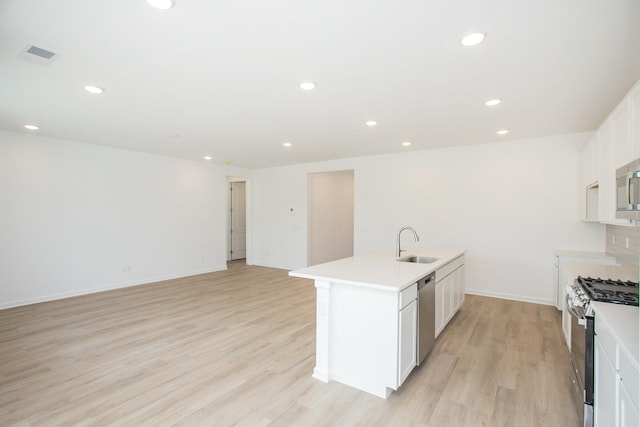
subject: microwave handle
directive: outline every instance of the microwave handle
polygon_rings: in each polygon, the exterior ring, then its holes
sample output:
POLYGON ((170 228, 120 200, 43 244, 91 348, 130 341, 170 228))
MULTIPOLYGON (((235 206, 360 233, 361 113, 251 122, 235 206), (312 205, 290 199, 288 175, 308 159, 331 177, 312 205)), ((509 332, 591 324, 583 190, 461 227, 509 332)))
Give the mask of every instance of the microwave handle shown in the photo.
POLYGON ((628 202, 632 209, 640 209, 640 171, 632 172, 628 177, 628 195, 628 202))

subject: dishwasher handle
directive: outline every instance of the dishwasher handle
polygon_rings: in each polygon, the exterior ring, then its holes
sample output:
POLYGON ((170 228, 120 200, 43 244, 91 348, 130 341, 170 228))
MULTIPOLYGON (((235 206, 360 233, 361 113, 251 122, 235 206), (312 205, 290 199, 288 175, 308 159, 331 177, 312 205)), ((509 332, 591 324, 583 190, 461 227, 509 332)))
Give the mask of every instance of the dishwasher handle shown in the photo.
POLYGON ((419 280, 418 283, 417 289, 419 290, 424 287, 430 284, 435 281, 435 274, 433 273, 419 280))

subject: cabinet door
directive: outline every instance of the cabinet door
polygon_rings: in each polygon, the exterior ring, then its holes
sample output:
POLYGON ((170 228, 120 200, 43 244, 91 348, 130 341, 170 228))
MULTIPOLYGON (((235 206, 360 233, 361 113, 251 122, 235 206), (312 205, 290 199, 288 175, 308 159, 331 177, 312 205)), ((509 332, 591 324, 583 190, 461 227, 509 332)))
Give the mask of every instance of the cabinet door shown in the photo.
POLYGON ((640 414, 637 406, 637 402, 630 396, 628 390, 624 387, 624 383, 621 382, 619 398, 619 425, 622 427, 636 427, 640 426, 640 414))
POLYGON ((443 285, 443 281, 435 283, 435 322, 436 338, 444 326, 443 308, 444 296, 443 285))
POLYGON ((630 128, 630 142, 631 160, 640 158, 640 80, 632 90, 629 95, 630 101, 630 119, 631 123, 630 128))
POLYGON ((616 417, 616 371, 614 366, 607 356, 597 336, 595 337, 594 366, 595 375, 594 382, 594 426, 607 427, 616 425, 615 421, 616 417))
POLYGON ((600 164, 599 185, 599 205, 598 216, 601 222, 608 223, 614 222, 615 214, 615 197, 616 193, 615 170, 613 167, 612 130, 610 121, 606 120, 598 130, 598 140, 600 164))
POLYGON ((453 279, 453 274, 449 274, 447 277, 442 280, 443 286, 443 323, 446 324, 450 319, 452 315, 452 301, 453 279))
POLYGON ((456 296, 454 314, 459 309, 462 304, 464 300, 465 291, 464 278, 464 265, 456 270, 455 282, 456 292, 456 296))
POLYGON ((401 385, 413 369, 417 364, 417 300, 413 300, 410 304, 403 308, 399 313, 399 352, 398 387, 401 385))
POLYGON ((632 160, 630 155, 631 153, 629 139, 629 101, 626 97, 617 107, 611 116, 613 149, 613 168, 614 170, 625 165, 632 160))

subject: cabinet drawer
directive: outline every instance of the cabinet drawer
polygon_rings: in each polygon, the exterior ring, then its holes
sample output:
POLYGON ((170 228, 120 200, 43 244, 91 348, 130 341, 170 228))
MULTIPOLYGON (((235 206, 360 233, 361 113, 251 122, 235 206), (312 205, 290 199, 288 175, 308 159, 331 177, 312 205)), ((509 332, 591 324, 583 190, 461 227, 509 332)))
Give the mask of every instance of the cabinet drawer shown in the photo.
POLYGON ((636 403, 640 401, 639 379, 639 373, 637 369, 624 351, 620 351, 619 360, 619 374, 623 385, 626 389, 632 401, 636 403))
POLYGON ((450 274, 458 268, 464 264, 464 254, 449 263, 440 268, 436 272, 436 282, 441 280, 450 274))
POLYGON ((412 285, 411 285, 400 292, 399 297, 399 304, 398 308, 401 309, 403 308, 413 301, 417 299, 417 283, 412 285))
POLYGON ((596 339, 601 346, 602 350, 613 364, 616 365, 617 357, 616 355, 617 351, 617 343, 613 335, 604 322, 599 322, 596 315, 595 322, 595 329, 596 339))

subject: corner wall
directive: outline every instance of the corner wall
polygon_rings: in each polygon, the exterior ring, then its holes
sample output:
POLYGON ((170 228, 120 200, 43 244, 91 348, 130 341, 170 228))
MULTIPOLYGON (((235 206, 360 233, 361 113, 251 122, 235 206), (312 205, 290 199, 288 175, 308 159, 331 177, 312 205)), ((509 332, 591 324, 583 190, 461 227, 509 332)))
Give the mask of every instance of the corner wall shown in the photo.
POLYGON ((0 308, 9 307, 160 280, 225 269, 226 225, 226 174, 240 175, 246 172, 211 164, 16 133, 0 131, 0 260, 0 308))

